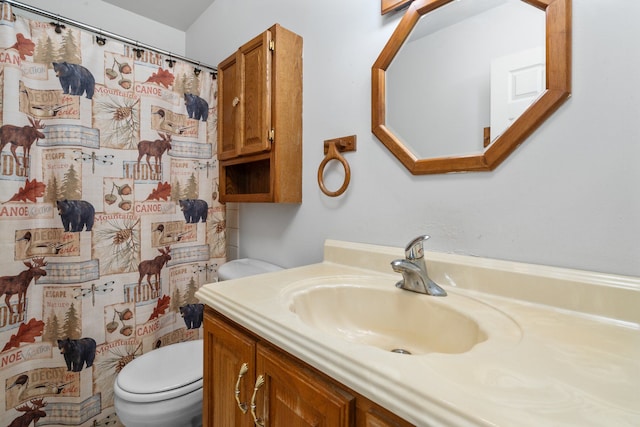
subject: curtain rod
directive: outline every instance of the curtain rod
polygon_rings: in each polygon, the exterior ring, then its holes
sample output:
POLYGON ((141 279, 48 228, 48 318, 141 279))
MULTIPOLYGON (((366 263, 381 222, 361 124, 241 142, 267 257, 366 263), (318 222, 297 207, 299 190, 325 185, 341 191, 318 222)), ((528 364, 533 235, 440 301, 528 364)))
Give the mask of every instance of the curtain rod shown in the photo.
POLYGON ((188 58, 183 56, 174 54, 170 52, 139 42, 135 40, 112 33, 71 19, 62 17, 59 15, 13 0, 2 0, 2 3, 6 3, 29 12, 37 14, 53 20, 77 27, 104 37, 122 42, 132 46, 137 49, 149 50, 171 58, 166 61, 172 66, 171 60, 177 59, 201 67, 210 69, 213 75, 217 75, 217 68, 188 58))

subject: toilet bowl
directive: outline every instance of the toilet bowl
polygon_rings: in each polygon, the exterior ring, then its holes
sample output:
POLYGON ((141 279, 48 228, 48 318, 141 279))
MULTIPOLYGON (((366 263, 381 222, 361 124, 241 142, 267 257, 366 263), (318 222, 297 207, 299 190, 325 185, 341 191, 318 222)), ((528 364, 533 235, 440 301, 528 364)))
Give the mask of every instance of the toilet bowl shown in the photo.
POLYGON ((119 373, 114 384, 114 406, 120 421, 127 427, 149 426, 168 427, 198 427, 202 425, 202 390, 203 340, 195 340, 170 345, 148 352, 129 363, 119 373))
MULTIPOLYGON (((203 340, 193 340, 163 347, 146 353, 127 364, 119 373, 114 384, 114 405, 117 416, 125 427, 202 427, 203 340)), ((282 269, 283 268, 263 261, 245 258, 228 262, 222 265, 218 272, 218 280, 229 280, 282 269)))

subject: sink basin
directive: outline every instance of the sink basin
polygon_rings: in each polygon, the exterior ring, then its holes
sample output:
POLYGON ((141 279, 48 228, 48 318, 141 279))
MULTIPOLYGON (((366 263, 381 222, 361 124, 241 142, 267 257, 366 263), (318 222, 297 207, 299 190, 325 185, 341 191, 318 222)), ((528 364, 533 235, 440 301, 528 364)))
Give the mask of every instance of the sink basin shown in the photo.
POLYGON ((396 288, 394 278, 352 276, 343 276, 304 280, 291 286, 285 291, 289 309, 306 325, 348 341, 376 347, 383 350, 406 354, 446 353, 450 354, 463 353, 488 340, 494 332, 507 331, 512 336, 520 331, 510 318, 480 301, 451 292, 445 297, 437 297, 419 294, 396 288))

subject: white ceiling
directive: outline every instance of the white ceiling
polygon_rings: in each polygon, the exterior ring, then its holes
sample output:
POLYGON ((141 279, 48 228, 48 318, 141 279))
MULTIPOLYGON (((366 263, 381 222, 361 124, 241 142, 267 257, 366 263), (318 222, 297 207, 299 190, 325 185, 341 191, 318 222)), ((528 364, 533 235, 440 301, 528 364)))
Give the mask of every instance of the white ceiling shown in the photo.
POLYGON ((184 0, 180 1, 170 0, 103 0, 105 2, 145 17, 183 31, 186 31, 197 18, 212 4, 214 0, 184 0))

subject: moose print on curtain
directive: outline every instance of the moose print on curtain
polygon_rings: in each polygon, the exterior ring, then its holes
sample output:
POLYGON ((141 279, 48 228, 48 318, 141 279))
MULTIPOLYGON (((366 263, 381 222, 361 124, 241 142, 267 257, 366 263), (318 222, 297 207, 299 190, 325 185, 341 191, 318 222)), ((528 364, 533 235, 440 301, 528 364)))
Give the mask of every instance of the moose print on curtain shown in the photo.
POLYGON ((216 82, 209 72, 195 73, 194 66, 178 61, 170 65, 160 54, 139 51, 116 41, 99 42, 87 32, 9 14, 4 3, 4 20, 0 20, 0 279, 0 388, 0 426, 54 425, 77 426, 119 425, 113 406, 113 383, 118 372, 133 359, 160 346, 201 338, 202 307, 194 295, 200 285, 216 280, 217 266, 225 261, 225 209, 217 200, 216 117, 216 82))

